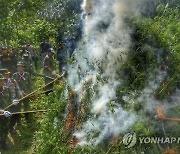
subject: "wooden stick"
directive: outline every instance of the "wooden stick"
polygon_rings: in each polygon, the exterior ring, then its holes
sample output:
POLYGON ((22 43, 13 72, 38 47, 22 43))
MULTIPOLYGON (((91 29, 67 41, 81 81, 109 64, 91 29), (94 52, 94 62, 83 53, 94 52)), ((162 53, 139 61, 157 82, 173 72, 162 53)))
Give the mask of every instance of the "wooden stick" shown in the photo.
POLYGON ((50 90, 39 92, 41 93, 34 94, 28 97, 32 98, 30 97, 35 97, 35 96, 43 94, 47 92, 53 91, 53 89, 50 89, 50 90))
POLYGON ((47 76, 46 75, 35 72, 33 73, 37 75, 38 75, 38 76, 47 78, 53 80, 54 80, 54 78, 47 76))
MULTIPOLYGON (((43 112, 54 111, 58 111, 54 109, 49 109, 47 110, 43 110, 29 111, 17 112, 11 113, 11 115, 24 114, 32 113, 43 112)), ((0 114, 0 116, 4 116, 4 114, 0 114)))
MULTIPOLYGON (((27 95, 17 101, 20 101, 18 102, 22 101, 27 98, 39 91, 39 90, 43 89, 47 86, 55 82, 59 79, 63 77, 64 75, 63 73, 60 77, 58 74, 58 77, 51 82, 47 84, 46 85, 41 87, 27 95)), ((13 103, 11 104, 4 109, 5 110, 6 110, 11 107, 15 105, 13 103)))

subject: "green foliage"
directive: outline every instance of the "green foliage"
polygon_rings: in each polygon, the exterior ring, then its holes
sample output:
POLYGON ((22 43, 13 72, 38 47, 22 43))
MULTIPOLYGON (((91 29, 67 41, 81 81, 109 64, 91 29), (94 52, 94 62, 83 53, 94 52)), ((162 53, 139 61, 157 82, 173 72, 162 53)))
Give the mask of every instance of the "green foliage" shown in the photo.
MULTIPOLYGON (((21 37, 26 36, 27 36, 26 31, 27 27, 28 27, 32 24, 33 20, 37 18, 36 14, 38 10, 42 8, 45 4, 43 0, 35 1, 32 0, 28 1, 12 0, 8 1, 2 0, 0 2, 1 6, 0 15, 1 20, 0 23, 1 30, 0 33, 0 37, 2 41, 0 43, 9 47, 10 46, 18 45, 19 42, 23 42, 21 41, 23 40, 20 41, 21 37)), ((25 37, 27 38, 23 38, 24 40, 29 37, 25 37)))
MULTIPOLYGON (((134 109, 141 117, 146 117, 146 113, 142 109, 141 104, 123 104, 122 96, 133 91, 134 92, 142 90, 147 84, 147 80, 149 76, 149 72, 151 72, 161 64, 165 62, 169 64, 170 69, 168 71, 169 76, 166 80, 169 86, 160 85, 157 91, 159 99, 168 99, 167 91, 173 92, 179 86, 180 76, 180 21, 179 6, 171 8, 167 8, 163 5, 160 5, 157 10, 158 16, 153 19, 142 17, 129 22, 133 25, 134 33, 132 36, 134 43, 128 56, 128 60, 123 65, 121 69, 124 73, 119 75, 119 78, 124 81, 117 91, 118 103, 119 101, 126 110, 134 109), (154 48, 163 49, 165 56, 162 60, 164 62, 158 62, 155 53, 154 48)), ((6 0, 0 0, 1 9, 0 14, 1 19, 0 24, 1 29, 0 32, 0 39, 2 44, 6 44, 10 46, 19 46, 23 44, 27 39, 34 43, 37 49, 42 38, 49 37, 52 43, 57 43, 66 34, 70 34, 74 26, 76 26, 76 22, 79 18, 78 14, 73 12, 69 7, 69 0, 55 0, 50 3, 42 0, 38 1, 15 0, 4 1, 6 0), (58 2, 62 2, 61 19, 53 15, 49 17, 45 15, 46 12, 51 6, 55 7, 58 2)), ((69 149, 69 143, 68 145, 69 135, 64 133, 64 125, 65 127, 64 115, 67 102, 63 95, 65 87, 60 87, 56 86, 54 92, 47 96, 43 95, 32 101, 33 109, 55 109, 58 111, 53 111, 48 113, 36 115, 36 132, 34 136, 33 144, 31 149, 32 153, 47 154, 45 153, 59 154, 67 153, 69 149), (59 120, 55 123, 55 117, 59 120)), ((73 153, 86 153, 90 154, 99 153, 111 153, 115 154, 122 153, 139 153, 143 152, 150 153, 159 153, 158 145, 137 145, 136 147, 126 150, 122 143, 122 134, 115 143, 112 143, 108 146, 104 143, 94 147, 82 147, 78 146, 73 153)), ((156 121, 144 118, 144 121, 139 120, 132 129, 134 131, 140 136, 152 136, 157 134, 155 133, 163 134, 157 130, 154 129, 162 126, 156 121)), ((83 106, 88 106, 91 91, 87 88, 87 92, 86 97, 81 107, 87 112, 78 113, 77 117, 83 119, 77 123, 80 125, 87 119, 87 114, 90 114, 88 107, 83 106)), ((32 135, 27 134, 27 128, 23 127, 21 130, 22 138, 26 136, 30 140, 25 140, 23 145, 32 145, 32 135)), ((179 117, 180 109, 175 107, 172 111, 172 117, 179 117)), ((169 129, 173 128, 179 128, 178 124, 168 123, 167 125, 169 129)), ((175 130, 172 132, 168 130, 167 134, 177 136, 179 132, 175 130)), ((112 113, 114 112, 114 102, 111 102, 109 107, 112 113)), ((42 83, 42 79, 36 81, 36 86, 40 86, 42 83)), ((73 58, 69 60, 69 63, 73 63, 73 58)), ((98 80, 102 80, 100 76, 98 80)))
POLYGON ((38 100, 39 100, 37 105, 35 106, 38 108, 52 109, 56 109, 57 111, 50 112, 44 115, 40 122, 40 125, 39 130, 35 135, 35 139, 34 144, 36 153, 54 153, 52 154, 60 153, 64 153, 66 152, 68 147, 66 145, 67 140, 63 130, 63 127, 65 123, 64 120, 65 106, 66 108, 67 103, 63 96, 63 93, 64 87, 56 87, 55 89, 55 93, 52 93, 47 96, 43 96, 43 97, 40 96, 38 100), (56 118, 57 120, 57 121, 55 120, 56 118))
POLYGON ((39 46, 39 44, 42 38, 49 38, 52 43, 54 44, 61 40, 64 35, 68 35, 73 27, 76 26, 77 20, 81 17, 69 8, 69 0, 59 0, 48 2, 50 1, 45 1, 41 0, 37 1, 33 0, 26 1, 26 0, 20 1, 22 0, 9 0, 11 1, 0 0, 0 7, 1 5, 0 16, 1 19, 0 24, 0 42, 3 46, 12 47, 21 47, 29 39, 35 46, 37 49, 39 46), (56 15, 55 8, 57 4, 61 4, 59 10, 61 18, 54 18, 54 16, 47 18, 48 16, 52 14, 56 15), (47 13, 46 10, 51 10, 47 13))

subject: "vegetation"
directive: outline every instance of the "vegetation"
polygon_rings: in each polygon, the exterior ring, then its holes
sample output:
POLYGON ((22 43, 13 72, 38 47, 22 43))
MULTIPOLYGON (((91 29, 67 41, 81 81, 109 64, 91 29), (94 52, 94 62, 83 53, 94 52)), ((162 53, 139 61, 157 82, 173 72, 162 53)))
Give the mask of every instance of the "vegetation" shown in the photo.
MULTIPOLYGON (((138 92, 145 88, 149 74, 161 66, 166 65, 169 67, 168 72, 169 76, 165 80, 166 85, 160 85, 155 95, 158 100, 167 101, 177 88, 180 88, 180 17, 179 11, 180 7, 179 4, 175 7, 166 7, 163 5, 159 5, 157 9, 157 16, 150 18, 140 17, 137 19, 130 19, 129 22, 134 30, 132 37, 135 43, 131 48, 132 50, 128 56, 128 61, 124 63, 123 67, 121 68, 124 73, 119 75, 119 77, 124 77, 125 81, 118 89, 117 92, 119 102, 122 102, 123 107, 129 109, 133 109, 143 116, 148 117, 149 115, 142 110, 139 104, 131 105, 123 104, 122 95, 133 92, 138 92), (157 56, 163 50, 162 58, 159 62, 157 56)), ((23 44, 25 40, 30 40, 37 48, 41 40, 44 36, 48 36, 55 46, 61 39, 65 35, 73 34, 75 27, 79 26, 80 11, 75 5, 73 8, 73 3, 69 0, 55 0, 49 5, 49 0, 43 1, 44 0, 35 1, 31 0, 27 1, 23 0, 9 0, 8 2, 4 0, 0 0, 1 9, 0 12, 0 28, 0 43, 12 47, 19 47, 23 44), (51 10, 56 10, 57 3, 62 5, 58 6, 61 8, 59 16, 54 14, 51 10)), ((31 101, 33 109, 56 109, 58 112, 54 111, 43 114, 37 114, 33 115, 33 126, 23 125, 20 129, 19 135, 16 136, 15 141, 15 146, 8 153, 33 153, 46 154, 50 153, 55 154, 61 154, 66 153, 70 150, 69 143, 72 137, 70 134, 65 132, 64 130, 66 123, 65 114, 67 105, 69 100, 65 97, 65 93, 68 88, 64 79, 63 81, 56 85, 54 92, 47 96, 45 95, 41 95, 31 101)), ((156 144, 146 145, 141 144, 127 150, 122 143, 122 137, 120 137, 116 140, 111 142, 107 148, 102 144, 97 147, 78 147, 74 149, 74 153, 111 153, 115 154, 122 153, 162 153, 169 147, 175 151, 180 150, 180 146, 176 144, 170 145, 160 148, 161 146, 156 144)), ((131 129, 134 131, 140 136, 154 136, 158 135, 162 136, 163 132, 155 128, 165 124, 164 123, 156 122, 147 117, 147 121, 140 121, 131 129)), ((166 133, 167 136, 178 136, 179 134, 180 126, 176 123, 167 122, 166 125, 168 129, 166 133)), ((180 117, 180 107, 175 106, 170 114, 173 117, 180 117)), ((36 78, 35 85, 36 88, 42 85, 42 79, 36 78)), ((86 113, 82 113, 79 116, 87 117, 86 113)))
POLYGON ((1 8, 0 13, 0 19, 1 17, 0 25, 1 29, 0 34, 0 44, 13 48, 22 45, 25 41, 30 40, 35 46, 37 49, 39 46, 39 44, 42 39, 48 37, 55 46, 62 38, 62 35, 66 35, 71 34, 74 27, 78 27, 79 22, 78 24, 77 20, 79 19, 80 5, 81 0, 78 0, 75 2, 68 0, 54 0, 51 2, 47 0, 41 0, 37 1, 31 0, 28 1, 24 0, 9 0, 11 1, 0 0, 0 4, 1 8))

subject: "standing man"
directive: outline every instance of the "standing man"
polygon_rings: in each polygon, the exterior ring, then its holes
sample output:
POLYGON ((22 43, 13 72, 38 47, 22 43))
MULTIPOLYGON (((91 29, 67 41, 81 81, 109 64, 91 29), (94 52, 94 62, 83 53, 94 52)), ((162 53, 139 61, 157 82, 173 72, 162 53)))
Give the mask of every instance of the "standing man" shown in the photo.
POLYGON ((8 49, 3 47, 2 50, 2 56, 1 54, 0 59, 2 67, 2 68, 6 68, 10 71, 13 71, 13 68, 14 64, 13 66, 12 54, 8 49))
POLYGON ((24 55, 28 55, 29 58, 31 58, 30 53, 26 48, 26 45, 24 45, 23 47, 22 45, 22 50, 20 52, 19 56, 20 60, 22 60, 24 55))
MULTIPOLYGON (((22 62, 19 62, 17 65, 17 72, 13 74, 12 78, 16 80, 21 90, 22 94, 22 96, 24 96, 28 94, 32 91, 31 82, 30 78, 29 73, 25 72, 24 65, 22 62)), ((26 111, 30 109, 30 107, 29 100, 27 99, 23 101, 24 110, 26 111)), ((25 114, 25 118, 28 123, 30 119, 29 118, 29 114, 25 114)))
POLYGON ((37 66, 38 58, 33 46, 31 45, 29 41, 27 41, 26 46, 26 50, 30 53, 30 57, 31 59, 34 63, 36 69, 37 71, 38 64, 37 66))
MULTIPOLYGON (((8 72, 8 69, 5 68, 1 68, 0 70, 0 74, 3 75, 3 76, 5 79, 4 74, 8 72)), ((6 82, 4 81, 5 86, 6 84, 6 82)))
MULTIPOLYGON (((53 57, 55 53, 53 49, 51 47, 48 51, 48 54, 45 56, 43 66, 43 72, 44 76, 48 76, 44 78, 45 80, 45 85, 47 85, 49 83, 53 81, 53 78, 55 78, 56 74, 55 70, 54 61, 53 57)), ((53 83, 51 84, 47 86, 46 86, 45 91, 49 91, 45 94, 47 95, 51 92, 52 92, 53 87, 53 83)))
POLYGON ((13 48, 12 51, 12 58, 13 68, 13 72, 10 73, 15 73, 16 71, 16 67, 19 56, 18 58, 18 54, 19 55, 16 48, 13 48))
MULTIPOLYGON (((16 80, 11 77, 11 72, 6 71, 3 75, 3 76, 5 79, 5 84, 10 90, 12 97, 13 102, 14 100, 13 104, 15 101, 17 102, 16 100, 20 99, 22 97, 22 93, 18 84, 17 84, 16 80)), ((16 133, 14 129, 14 127, 16 123, 19 124, 20 124, 20 115, 18 114, 14 115, 12 115, 10 121, 10 130, 11 134, 15 134, 16 133)), ((11 112, 20 112, 21 106, 22 105, 18 103, 17 105, 15 102, 14 107, 13 105, 10 109, 11 112)))
POLYGON ((48 50, 52 47, 48 39, 43 39, 42 43, 40 45, 40 54, 42 58, 43 61, 45 57, 48 52, 48 50))
POLYGON ((0 144, 2 149, 7 150, 9 148, 7 144, 7 140, 9 129, 9 124, 10 118, 9 118, 11 114, 7 111, 3 111, 3 109, 9 105, 10 105, 11 101, 11 95, 10 91, 8 87, 4 86, 4 78, 1 74, 0 76, 0 114, 4 114, 4 116, 0 116, 0 144))
POLYGON ((75 50, 77 46, 77 43, 74 32, 73 34, 70 35, 69 33, 69 36, 65 39, 66 43, 67 49, 69 56, 70 58, 74 52, 74 50, 75 50))
POLYGON ((21 96, 22 96, 22 94, 19 86, 15 79, 14 80, 11 76, 11 72, 8 71, 8 69, 0 69, 0 73, 3 75, 4 79, 4 85, 8 87, 10 90, 12 95, 12 99, 15 99, 17 95, 18 97, 21 96))
POLYGON ((32 61, 28 54, 24 54, 22 58, 22 61, 24 65, 25 71, 29 73, 30 77, 32 75, 34 71, 32 61))
POLYGON ((59 47, 57 51, 57 59, 59 68, 59 72, 60 74, 64 72, 62 71, 66 71, 67 69, 67 61, 68 55, 65 45, 65 43, 61 42, 59 45, 59 47))

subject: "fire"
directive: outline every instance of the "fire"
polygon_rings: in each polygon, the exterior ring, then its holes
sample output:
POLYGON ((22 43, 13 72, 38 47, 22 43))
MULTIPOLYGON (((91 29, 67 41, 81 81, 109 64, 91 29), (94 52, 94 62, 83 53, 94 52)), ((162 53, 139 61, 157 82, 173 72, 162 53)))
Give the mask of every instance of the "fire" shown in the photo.
POLYGON ((163 153, 166 154, 178 154, 179 153, 177 149, 175 148, 169 148, 169 147, 165 149, 163 153))
POLYGON ((70 145, 69 154, 73 153, 73 152, 75 148, 78 143, 78 140, 74 135, 69 142, 70 145))
POLYGON ((76 111, 75 106, 74 97, 75 97, 74 93, 71 91, 69 95, 70 99, 68 103, 69 103, 69 107, 67 117, 65 128, 65 130, 66 132, 73 131, 75 127, 76 123, 76 115, 75 111, 76 113, 75 109, 76 111))
MULTIPOLYGON (((72 134, 76 126, 76 116, 75 101, 75 95, 73 91, 70 91, 69 98, 70 96, 69 103, 68 101, 69 106, 67 118, 65 127, 65 131, 68 133, 72 134)), ((74 136, 73 135, 69 142, 70 148, 68 153, 70 154, 73 153, 74 150, 78 142, 78 139, 74 136)))
POLYGON ((164 117, 163 113, 163 109, 160 107, 158 107, 157 111, 158 117, 159 119, 163 119, 164 117))
POLYGON ((164 116, 162 107, 158 107, 157 109, 157 113, 158 117, 160 120, 169 121, 180 122, 180 119, 176 118, 169 118, 164 116))

